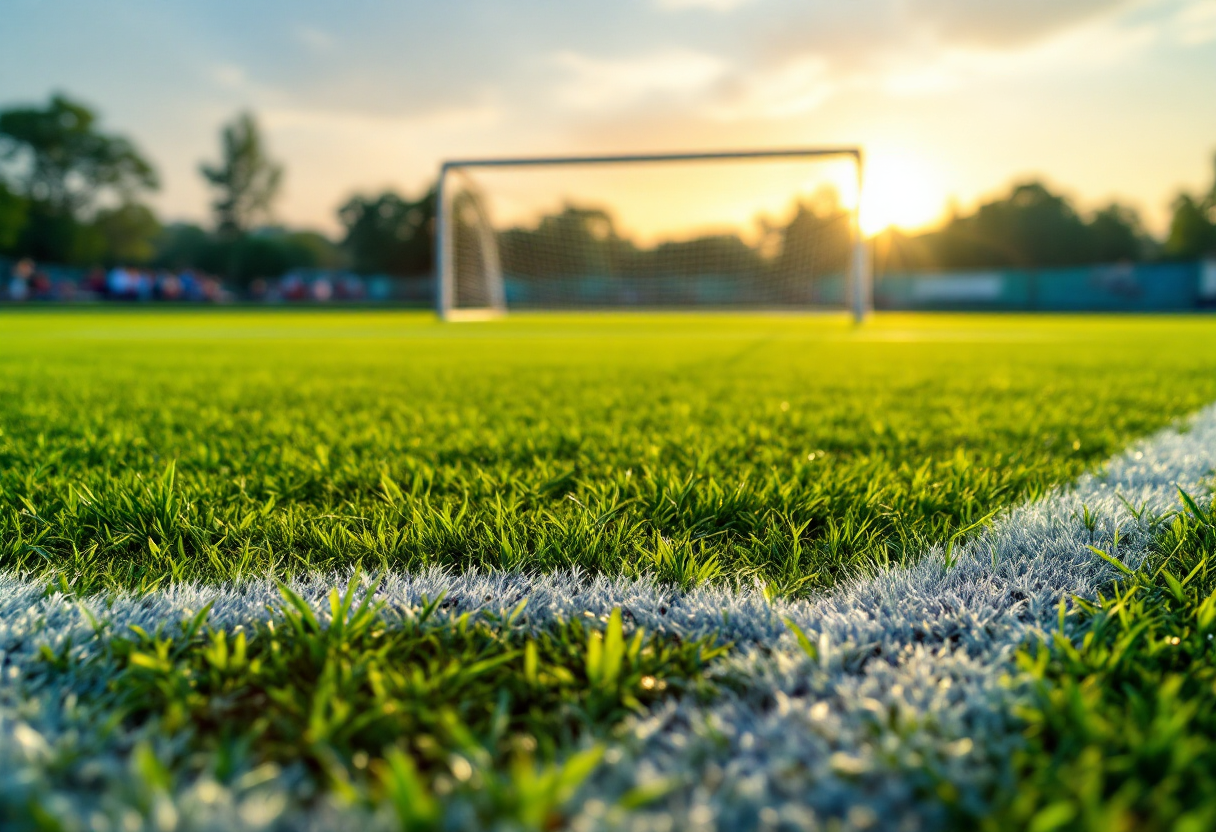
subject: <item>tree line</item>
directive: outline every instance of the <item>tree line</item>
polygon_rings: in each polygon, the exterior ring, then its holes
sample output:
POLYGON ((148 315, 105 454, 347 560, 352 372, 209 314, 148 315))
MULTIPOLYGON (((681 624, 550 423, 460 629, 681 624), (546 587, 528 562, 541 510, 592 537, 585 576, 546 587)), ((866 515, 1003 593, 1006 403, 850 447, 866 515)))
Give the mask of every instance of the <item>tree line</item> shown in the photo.
POLYGON ((413 201, 391 191, 372 196, 354 195, 337 210, 346 234, 338 242, 314 231, 282 228, 271 221, 285 175, 283 166, 272 158, 254 115, 241 112, 220 129, 219 161, 199 163, 199 172, 213 194, 211 226, 162 222, 145 200, 161 183, 154 165, 130 138, 104 130, 96 109, 58 93, 42 105, 0 109, 0 256, 83 267, 119 265, 180 270, 192 267, 224 278, 237 286, 245 286, 260 278, 275 278, 296 267, 351 268, 362 273, 424 274, 430 271, 435 198, 433 192, 413 201))
POLYGON ((956 213, 938 229, 912 236, 892 228, 875 241, 876 266, 887 273, 939 268, 1046 267, 1160 259, 1189 260, 1216 255, 1216 172, 1211 187, 1203 194, 1182 193, 1174 200, 1172 220, 1166 238, 1160 242, 1147 233, 1134 209, 1114 203, 1083 217, 1067 199, 1036 180, 1015 184, 1006 196, 984 203, 971 213, 956 213))
MULTIPOLYGON (((778 282, 791 278, 812 277, 844 272, 851 248, 850 214, 839 205, 834 193, 825 190, 814 199, 797 204, 790 219, 782 223, 760 218, 758 239, 749 243, 736 234, 718 233, 685 240, 665 240, 647 248, 620 232, 612 215, 601 209, 565 205, 559 212, 542 217, 533 227, 516 227, 500 233, 498 243, 502 269, 506 274, 525 275, 537 281, 558 281, 571 276, 594 277, 608 275, 623 277, 716 275, 745 277, 778 282)), ((453 210, 456 217, 456 247, 475 248, 473 223, 461 216, 460 195, 453 210)))
MULTIPOLYGON (((336 241, 314 231, 288 229, 271 223, 285 174, 283 166, 272 158, 253 114, 240 113, 221 129, 218 161, 200 163, 199 172, 213 194, 211 226, 162 222, 144 200, 160 186, 156 168, 130 138, 103 129, 96 109, 58 93, 44 104, 0 109, 0 255, 78 266, 128 265, 178 269, 199 268, 240 286, 299 267, 349 268, 362 273, 421 275, 432 271, 436 197, 434 188, 414 200, 395 192, 353 196, 336 210, 345 233, 336 241)), ((956 213, 938 229, 916 235, 889 229, 875 241, 876 267, 885 272, 938 268, 1058 266, 1099 262, 1197 258, 1216 254, 1216 175, 1208 191, 1177 196, 1167 238, 1157 241, 1145 231, 1135 210, 1116 204, 1084 216, 1068 199, 1035 180, 1014 185, 1007 194, 968 213, 956 213)), ((568 208, 528 229, 512 229, 500 237, 505 256, 513 261, 527 262, 529 245, 559 242, 573 234, 597 237, 581 250, 612 259, 627 272, 692 266, 703 257, 751 270, 756 250, 729 235, 644 250, 617 235, 608 215, 568 208)), ((800 208, 792 227, 773 230, 791 246, 825 221, 810 208, 800 208)))

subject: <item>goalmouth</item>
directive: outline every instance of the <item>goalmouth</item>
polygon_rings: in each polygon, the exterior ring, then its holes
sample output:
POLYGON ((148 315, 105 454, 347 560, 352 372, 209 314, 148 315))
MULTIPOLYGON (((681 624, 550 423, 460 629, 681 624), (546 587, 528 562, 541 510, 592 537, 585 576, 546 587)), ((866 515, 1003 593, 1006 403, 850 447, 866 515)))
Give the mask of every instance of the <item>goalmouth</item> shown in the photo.
POLYGON ((848 310, 858 322, 872 310, 870 264, 859 223, 863 153, 856 147, 721 152, 460 160, 442 164, 438 186, 436 265, 438 312, 444 320, 483 320, 502 316, 512 309, 591 309, 848 310))

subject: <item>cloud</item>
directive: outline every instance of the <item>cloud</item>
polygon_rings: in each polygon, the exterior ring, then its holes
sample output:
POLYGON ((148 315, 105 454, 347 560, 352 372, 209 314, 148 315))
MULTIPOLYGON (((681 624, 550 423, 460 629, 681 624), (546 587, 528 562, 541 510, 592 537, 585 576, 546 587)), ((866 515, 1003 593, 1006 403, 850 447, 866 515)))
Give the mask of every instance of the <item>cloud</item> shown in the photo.
MULTIPOLYGON (((681 37, 685 45, 627 57, 595 56, 569 49, 556 54, 550 62, 560 73, 554 101, 571 116, 650 111, 661 100, 671 115, 726 122, 794 120, 822 107, 842 90, 869 90, 902 97, 946 94, 996 78, 1112 65, 1156 38, 1154 26, 1123 13, 1129 0, 1078 0, 1068 3, 1034 0, 1013 4, 988 0, 859 0, 850 6, 753 9, 730 23, 729 45, 712 52, 704 48, 715 41, 702 30, 690 29, 681 37), (782 35, 770 41, 759 36, 769 32, 772 18, 781 19, 782 35)), ((740 0, 659 0, 661 8, 739 8, 740 0)))
POLYGON ((671 50, 638 57, 615 59, 594 58, 567 51, 554 56, 553 63, 567 74, 557 87, 557 104, 575 110, 601 113, 639 107, 644 109, 658 100, 677 105, 685 111, 715 120, 777 119, 799 115, 815 109, 831 96, 837 86, 830 77, 828 62, 816 56, 803 55, 769 68, 748 69, 715 56, 686 50, 671 50))
POLYGON ((691 50, 675 49, 634 57, 608 59, 594 58, 571 51, 563 51, 553 56, 553 64, 566 76, 558 83, 557 96, 559 103, 576 109, 593 110, 621 107, 656 98, 687 97, 703 93, 724 77, 728 68, 723 61, 713 56, 691 50))
POLYGON ((824 103, 838 88, 838 83, 832 79, 828 62, 819 56, 805 55, 772 69, 752 72, 722 83, 720 93, 709 106, 708 111, 712 117, 722 120, 740 120, 752 118, 769 119, 791 118, 812 111, 824 103))
POLYGON ((847 3, 788 3, 783 7, 745 10, 731 21, 739 38, 746 38, 755 62, 783 62, 804 54, 816 54, 829 60, 833 73, 871 71, 893 62, 931 61, 948 52, 1011 52, 1025 49, 1158 0, 938 0, 852 0, 847 3))
POLYGON ((703 9, 718 12, 728 12, 753 1, 751 0, 657 0, 657 6, 664 11, 672 11, 676 12, 697 9, 703 9))
POLYGON ((1076 72, 1104 70, 1121 63, 1150 46, 1159 39, 1160 26, 1153 21, 1131 20, 1115 15, 1103 17, 1065 29, 1018 48, 995 49, 963 45, 948 45, 927 56, 921 55, 893 59, 881 74, 880 86, 891 95, 906 96, 947 93, 969 86, 990 84, 994 79, 1049 74, 1072 77, 1076 72))
POLYGON ((298 42, 314 52, 321 53, 332 51, 335 45, 334 38, 328 33, 320 29, 309 26, 300 26, 295 31, 295 37, 298 42))
POLYGON ((220 86, 227 89, 239 89, 246 84, 247 76, 243 68, 232 64, 220 64, 211 68, 210 74, 212 79, 220 86))
POLYGON ((1060 31, 1101 14, 1129 5, 1128 0, 980 0, 908 0, 903 7, 903 16, 918 29, 932 33, 940 41, 958 46, 1007 47, 1025 44, 1060 31))
POLYGON ((421 115, 389 116, 332 110, 284 107, 280 108, 269 108, 264 111, 264 120, 268 128, 279 130, 295 129, 338 132, 353 135, 362 133, 373 134, 390 132, 398 135, 436 130, 457 130, 490 127, 501 119, 502 111, 496 106, 484 104, 473 106, 462 106, 436 110, 421 115))
POLYGON ((1216 40, 1216 0, 1199 0, 1201 1, 1185 4, 1173 20, 1179 42, 1189 46, 1198 46, 1216 40))

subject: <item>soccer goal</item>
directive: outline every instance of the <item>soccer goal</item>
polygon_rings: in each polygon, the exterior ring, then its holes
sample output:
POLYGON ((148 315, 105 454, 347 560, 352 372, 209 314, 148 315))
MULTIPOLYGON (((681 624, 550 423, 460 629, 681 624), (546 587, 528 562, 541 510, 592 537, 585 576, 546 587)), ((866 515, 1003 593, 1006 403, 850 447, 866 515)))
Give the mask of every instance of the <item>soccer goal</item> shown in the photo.
POLYGON ((447 161, 440 170, 437 232, 438 309, 443 318, 451 320, 493 318, 513 309, 848 309, 860 320, 871 305, 869 264, 858 221, 863 159, 859 148, 831 148, 735 152, 447 161))

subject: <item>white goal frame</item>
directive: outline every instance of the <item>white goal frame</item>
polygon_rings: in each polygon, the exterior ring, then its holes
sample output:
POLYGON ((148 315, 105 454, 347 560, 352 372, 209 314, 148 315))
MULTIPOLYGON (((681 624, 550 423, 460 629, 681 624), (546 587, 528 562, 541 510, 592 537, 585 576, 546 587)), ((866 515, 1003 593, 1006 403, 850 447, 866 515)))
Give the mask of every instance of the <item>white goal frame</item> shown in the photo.
POLYGON ((859 222, 863 181, 863 154, 860 147, 796 148, 767 150, 579 156, 495 158, 448 160, 441 165, 437 188, 435 265, 437 310, 441 319, 449 321, 487 320, 503 316, 507 313, 505 292, 495 241, 483 239, 482 244, 488 255, 490 305, 480 308, 455 308, 454 242, 452 229, 446 223, 453 191, 448 180, 466 168, 502 168, 511 167, 683 162, 723 160, 787 159, 836 157, 853 157, 856 167, 858 203, 852 212, 853 251, 848 264, 848 305, 855 321, 860 323, 872 310, 872 280, 870 260, 859 222))

